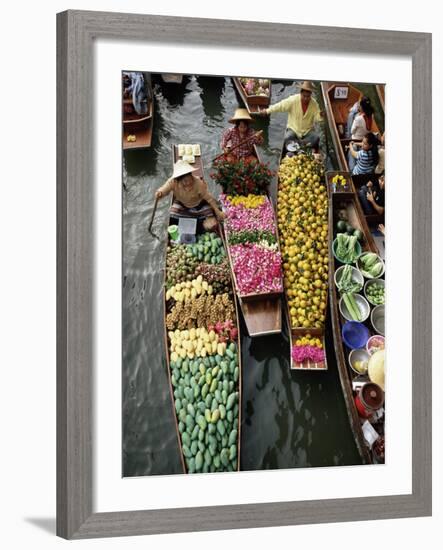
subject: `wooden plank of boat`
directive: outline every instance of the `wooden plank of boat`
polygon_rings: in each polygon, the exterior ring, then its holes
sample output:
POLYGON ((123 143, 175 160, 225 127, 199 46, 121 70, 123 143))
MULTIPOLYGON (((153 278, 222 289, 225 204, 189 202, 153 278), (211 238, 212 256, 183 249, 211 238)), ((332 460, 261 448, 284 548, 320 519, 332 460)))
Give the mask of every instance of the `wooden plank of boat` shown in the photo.
MULTIPOLYGON (((307 360, 302 363, 296 363, 292 357, 292 352, 290 355, 290 366, 291 370, 304 371, 324 371, 328 369, 328 365, 326 351, 325 333, 324 328, 315 328, 293 327, 291 325, 291 320, 289 304, 289 298, 285 288, 284 290, 284 314, 287 321, 290 350, 292 351, 293 346, 296 340, 309 334, 313 337, 317 337, 322 341, 323 349, 325 352, 325 356, 324 361, 317 363, 307 360)), ((287 154, 283 145, 280 160, 279 166, 287 154)), ((279 192, 280 186, 280 179, 277 174, 277 189, 279 192)), ((323 156, 324 158, 324 152, 323 155, 317 155, 317 159, 323 156)), ((280 236, 278 240, 280 241, 280 236)))
MULTIPOLYGON (((184 473, 188 473, 188 470, 183 450, 183 445, 179 427, 179 422, 175 407, 175 399, 171 368, 170 345, 168 338, 168 332, 166 324, 166 318, 168 310, 166 296, 166 265, 167 245, 165 251, 163 293, 164 325, 164 336, 166 359, 167 370, 172 409, 175 422, 176 432, 182 468, 184 473)), ((238 361, 238 380, 237 384, 238 394, 238 419, 236 447, 237 465, 237 470, 240 471, 241 467, 241 437, 242 415, 242 370, 241 349, 240 345, 241 341, 241 337, 239 323, 239 315, 237 305, 234 294, 234 289, 232 284, 232 299, 235 311, 235 325, 238 332, 236 341, 236 345, 238 361)), ((203 178, 204 176, 203 162, 201 156, 196 156, 193 166, 197 171, 193 173, 203 178)), ((178 152, 178 146, 173 144, 172 151, 172 160, 174 164, 180 158, 178 152)), ((169 208, 174 198, 170 195, 169 202, 169 208)), ((223 239, 222 233, 218 227, 217 233, 223 239)), ((166 230, 166 241, 168 242, 168 233, 166 230)), ((170 221, 168 217, 168 226, 170 225, 170 221)), ((225 251, 226 253, 226 245, 224 242, 225 251)))
POLYGON ((176 84, 181 84, 183 80, 183 74, 163 73, 161 75, 163 82, 167 83, 176 84))
POLYGON ((147 115, 138 115, 135 111, 131 113, 125 113, 124 105, 132 105, 132 99, 123 98, 123 128, 122 137, 124 150, 149 148, 151 146, 153 129, 154 109, 154 99, 149 75, 143 73, 149 103, 147 115), (135 141, 128 141, 128 136, 135 136, 135 141))
MULTIPOLYGON (((359 101, 363 94, 357 87, 348 83, 339 83, 321 82, 321 88, 325 106, 327 118, 340 171, 349 172, 347 147, 352 139, 346 137, 346 130, 349 111, 354 104, 359 101)), ((373 123, 373 132, 379 132, 378 127, 374 118, 373 123)))
POLYGON ((240 77, 232 77, 233 82, 235 87, 250 115, 253 116, 257 114, 261 108, 263 109, 269 106, 271 102, 271 85, 269 88, 269 96, 264 96, 248 95, 240 80, 240 77))
POLYGON ((377 84, 376 87, 377 94, 382 108, 383 112, 385 111, 385 85, 383 84, 377 84))
MULTIPOLYGON (((228 257, 235 289, 248 332, 251 338, 256 337, 280 333, 282 328, 282 309, 281 304, 282 292, 251 293, 247 294, 242 294, 239 290, 234 271, 234 264, 230 252, 229 247, 227 245, 228 257)), ((259 162, 261 161, 257 147, 254 145, 254 154, 259 162)), ((227 243, 227 235, 224 229, 224 238, 227 243)), ((268 194, 268 199, 272 202, 268 194)))
POLYGON ((332 252, 332 245, 336 223, 339 219, 338 212, 345 209, 348 222, 363 233, 362 251, 378 252, 364 217, 358 207, 359 203, 358 198, 355 194, 343 193, 331 193, 329 199, 329 294, 332 330, 334 343, 334 347, 341 384, 350 424, 358 450, 363 462, 367 464, 372 463, 372 458, 363 436, 362 423, 356 408, 352 383, 355 375, 348 366, 348 359, 342 339, 341 328, 345 320, 341 315, 339 308, 339 293, 334 280, 335 271, 339 265, 332 252))

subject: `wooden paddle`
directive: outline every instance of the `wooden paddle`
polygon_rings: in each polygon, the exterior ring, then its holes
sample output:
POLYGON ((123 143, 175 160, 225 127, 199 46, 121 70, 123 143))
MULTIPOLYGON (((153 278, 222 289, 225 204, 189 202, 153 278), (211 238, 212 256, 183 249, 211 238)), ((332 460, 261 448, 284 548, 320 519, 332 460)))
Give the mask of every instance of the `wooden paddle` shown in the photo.
POLYGON ((152 213, 150 222, 148 228, 149 234, 150 232, 152 236, 159 240, 161 239, 151 230, 156 211, 159 199, 159 197, 156 197, 152 213))
POLYGON ((243 140, 235 146, 230 149, 227 153, 224 152, 213 159, 212 158, 211 164, 220 158, 229 154, 234 150, 240 146, 247 142, 253 138, 258 136, 262 134, 264 130, 261 130, 243 140))

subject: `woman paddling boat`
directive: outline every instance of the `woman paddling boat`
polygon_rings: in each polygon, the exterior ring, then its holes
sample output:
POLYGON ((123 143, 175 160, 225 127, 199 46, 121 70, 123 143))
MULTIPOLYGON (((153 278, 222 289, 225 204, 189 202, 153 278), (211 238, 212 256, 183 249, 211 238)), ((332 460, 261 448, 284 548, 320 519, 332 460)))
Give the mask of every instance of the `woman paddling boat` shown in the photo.
POLYGON ((206 182, 192 173, 196 171, 187 161, 179 160, 175 162, 172 177, 155 192, 156 200, 166 196, 172 192, 174 199, 170 211, 171 218, 178 220, 180 218, 197 218, 203 225, 204 231, 215 231, 219 221, 223 221, 225 215, 219 208, 216 200, 209 191, 206 182))
POLYGON ((249 161, 256 160, 254 145, 261 145, 263 142, 262 132, 256 132, 250 126, 250 122, 253 120, 245 108, 236 109, 234 116, 228 121, 235 126, 225 130, 222 137, 221 143, 221 147, 225 154, 227 160, 235 161, 241 159, 249 161))

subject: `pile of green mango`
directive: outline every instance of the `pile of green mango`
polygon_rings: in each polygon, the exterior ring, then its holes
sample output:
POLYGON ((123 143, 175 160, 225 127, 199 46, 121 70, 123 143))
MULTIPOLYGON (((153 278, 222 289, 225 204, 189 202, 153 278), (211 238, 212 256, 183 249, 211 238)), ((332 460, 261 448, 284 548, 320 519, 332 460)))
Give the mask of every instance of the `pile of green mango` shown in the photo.
POLYGON ((197 242, 191 245, 187 245, 187 251, 191 253, 192 256, 203 262, 213 264, 218 264, 222 262, 226 254, 222 239, 212 232, 210 233, 203 233, 197 237, 197 242))
POLYGON ((214 355, 192 359, 180 359, 170 363, 173 392, 183 455, 188 473, 200 473, 230 471, 236 471, 238 463, 239 403, 239 368, 237 346, 232 341, 228 346, 224 355, 214 355))

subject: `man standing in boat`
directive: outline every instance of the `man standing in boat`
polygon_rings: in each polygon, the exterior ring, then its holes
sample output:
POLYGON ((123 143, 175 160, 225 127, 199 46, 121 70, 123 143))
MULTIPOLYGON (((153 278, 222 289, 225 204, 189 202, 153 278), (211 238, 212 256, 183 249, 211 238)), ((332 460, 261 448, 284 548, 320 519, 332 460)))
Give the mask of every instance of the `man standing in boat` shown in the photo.
POLYGON ((301 86, 300 93, 294 94, 267 108, 259 111, 260 116, 266 116, 278 112, 288 112, 288 120, 284 143, 285 149, 289 142, 296 141, 303 147, 310 147, 316 152, 318 151, 320 138, 319 134, 314 129, 315 123, 322 121, 323 115, 316 100, 312 97, 313 89, 313 84, 309 81, 304 81, 301 86))
POLYGON ((206 231, 213 231, 217 226, 217 221, 224 221, 225 215, 219 208, 216 200, 209 191, 206 182, 202 179, 192 174, 196 169, 192 167, 189 163, 183 160, 178 160, 174 165, 174 170, 171 178, 162 186, 156 191, 155 196, 157 200, 172 192, 174 198, 173 203, 170 209, 170 214, 172 218, 195 218, 203 222, 203 226, 206 231))

